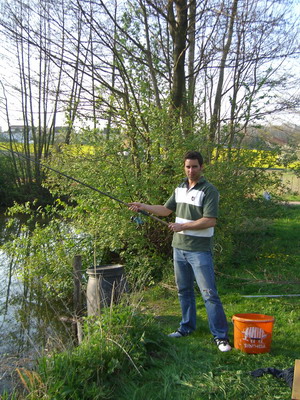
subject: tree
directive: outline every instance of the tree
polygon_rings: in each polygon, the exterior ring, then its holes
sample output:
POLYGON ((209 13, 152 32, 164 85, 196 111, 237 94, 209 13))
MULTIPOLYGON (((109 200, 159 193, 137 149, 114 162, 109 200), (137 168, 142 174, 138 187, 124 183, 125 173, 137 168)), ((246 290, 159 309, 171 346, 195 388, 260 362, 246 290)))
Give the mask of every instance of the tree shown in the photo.
MULTIPOLYGON (((178 128, 185 141, 192 131, 198 133, 211 158, 211 148, 227 145, 229 150, 242 142, 248 125, 272 110, 268 105, 268 92, 288 81, 289 77, 284 80, 280 74, 284 61, 296 53, 298 24, 288 13, 289 2, 280 3, 276 0, 216 0, 199 2, 195 0, 135 0, 130 3, 119 0, 112 2, 85 0, 57 0, 53 3, 43 2, 19 3, 15 0, 5 4, 7 11, 1 22, 2 29, 8 37, 13 38, 19 55, 19 68, 21 79, 18 94, 26 111, 23 115, 24 125, 32 127, 38 141, 46 141, 46 155, 50 144, 54 142, 58 111, 63 111, 68 129, 65 141, 71 144, 76 125, 92 127, 96 139, 104 126, 108 139, 111 132, 118 131, 121 140, 128 143, 137 171, 140 167, 138 159, 145 152, 150 163, 151 132, 160 126, 162 141, 155 149, 161 153, 161 146, 171 140, 174 132, 178 128), (39 60, 39 68, 35 68, 32 56, 39 60), (168 122, 164 111, 168 109, 168 122), (285 40, 277 40, 284 36, 285 40)), ((41 148, 37 145, 36 158, 41 156, 41 148)))
MULTIPOLYGON (((53 81, 53 67, 49 54, 51 54, 51 28, 49 18, 49 4, 39 4, 33 9, 26 2, 21 2, 7 5, 6 14, 9 14, 9 19, 3 19, 2 24, 6 30, 6 34, 15 58, 16 66, 14 73, 19 82, 15 84, 15 78, 10 85, 15 95, 20 100, 21 114, 21 120, 23 128, 23 152, 26 158, 25 169, 23 169, 24 159, 19 161, 19 165, 15 164, 17 174, 23 171, 23 183, 35 184, 40 185, 43 179, 40 164, 29 161, 32 156, 36 162, 49 154, 49 145, 53 144, 57 106, 61 80, 53 81), (54 112, 51 117, 53 103, 50 98, 51 93, 55 93, 54 102, 54 112)), ((9 117, 11 110, 7 101, 6 106, 6 112, 9 132, 11 126, 9 117)))
POLYGON ((222 146, 227 145, 229 155, 232 146, 240 146, 245 135, 249 124, 260 120, 268 113, 277 112, 279 104, 274 96, 275 88, 279 89, 281 85, 285 85, 287 77, 282 65, 291 57, 296 54, 297 42, 295 38, 296 26, 293 22, 288 3, 281 7, 275 2, 240 1, 237 3, 233 2, 232 13, 227 13, 229 22, 228 29, 229 35, 225 46, 221 46, 222 50, 222 57, 220 63, 218 84, 215 94, 210 98, 213 105, 210 121, 210 138, 211 142, 222 146), (290 25, 284 22, 289 19, 290 25))
POLYGON ((236 17, 237 12, 238 0, 233 0, 230 8, 228 11, 223 9, 220 10, 220 13, 224 13, 226 16, 225 24, 225 28, 222 40, 222 53, 220 62, 218 82, 215 96, 214 101, 213 112, 211 117, 210 126, 210 134, 209 138, 211 143, 215 143, 215 140, 217 125, 220 120, 220 114, 224 83, 225 73, 225 69, 227 58, 229 54, 233 36, 234 24, 236 17))

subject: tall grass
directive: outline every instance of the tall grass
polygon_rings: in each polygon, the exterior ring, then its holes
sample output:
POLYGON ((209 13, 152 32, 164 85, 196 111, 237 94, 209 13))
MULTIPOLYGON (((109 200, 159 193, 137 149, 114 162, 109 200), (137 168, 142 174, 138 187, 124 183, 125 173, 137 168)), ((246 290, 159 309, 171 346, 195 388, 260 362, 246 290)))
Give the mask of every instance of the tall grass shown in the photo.
POLYGON ((139 314, 134 306, 129 306, 125 304, 104 308, 99 317, 90 317, 84 318, 83 331, 83 340, 79 346, 48 354, 39 359, 36 370, 32 371, 23 368, 17 370, 19 377, 24 389, 24 395, 14 393, 12 399, 19 399, 35 400, 39 399, 50 400, 89 400, 110 399, 114 398, 115 388, 119 386, 125 375, 128 380, 129 376, 142 376, 142 370, 150 366, 153 355, 165 358, 165 354, 171 355, 167 348, 171 346, 167 339, 155 324, 151 323, 152 316, 139 314))

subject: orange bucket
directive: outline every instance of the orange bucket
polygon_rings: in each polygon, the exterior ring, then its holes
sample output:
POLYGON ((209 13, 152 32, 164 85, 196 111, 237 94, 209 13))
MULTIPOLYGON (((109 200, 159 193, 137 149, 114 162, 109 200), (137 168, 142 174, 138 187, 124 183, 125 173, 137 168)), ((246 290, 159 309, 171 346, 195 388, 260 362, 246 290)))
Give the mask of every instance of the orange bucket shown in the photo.
POLYGON ((274 317, 262 314, 249 313, 245 314, 235 314, 232 318, 234 326, 234 346, 235 348, 247 353, 266 353, 270 351, 272 336, 273 325, 275 320, 274 317))

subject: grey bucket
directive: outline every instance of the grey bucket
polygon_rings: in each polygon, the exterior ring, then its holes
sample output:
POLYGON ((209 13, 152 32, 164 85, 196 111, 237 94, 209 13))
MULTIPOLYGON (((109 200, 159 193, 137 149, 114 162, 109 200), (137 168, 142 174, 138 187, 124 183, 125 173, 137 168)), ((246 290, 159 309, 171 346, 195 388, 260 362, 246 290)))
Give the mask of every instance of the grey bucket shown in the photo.
POLYGON ((90 268, 87 271, 88 276, 87 291, 87 310, 88 316, 100 314, 102 308, 109 306, 113 303, 118 303, 122 295, 127 289, 127 285, 123 265, 116 264, 114 265, 102 265, 90 268))

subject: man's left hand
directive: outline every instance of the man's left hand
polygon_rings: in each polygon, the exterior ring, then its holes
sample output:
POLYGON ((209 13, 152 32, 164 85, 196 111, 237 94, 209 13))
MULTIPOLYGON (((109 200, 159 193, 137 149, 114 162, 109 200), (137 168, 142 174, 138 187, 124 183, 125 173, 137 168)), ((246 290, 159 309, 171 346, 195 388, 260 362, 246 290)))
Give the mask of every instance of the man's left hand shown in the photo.
POLYGON ((170 227, 168 228, 174 232, 179 232, 183 230, 182 225, 184 224, 176 223, 170 223, 168 226, 170 227))

